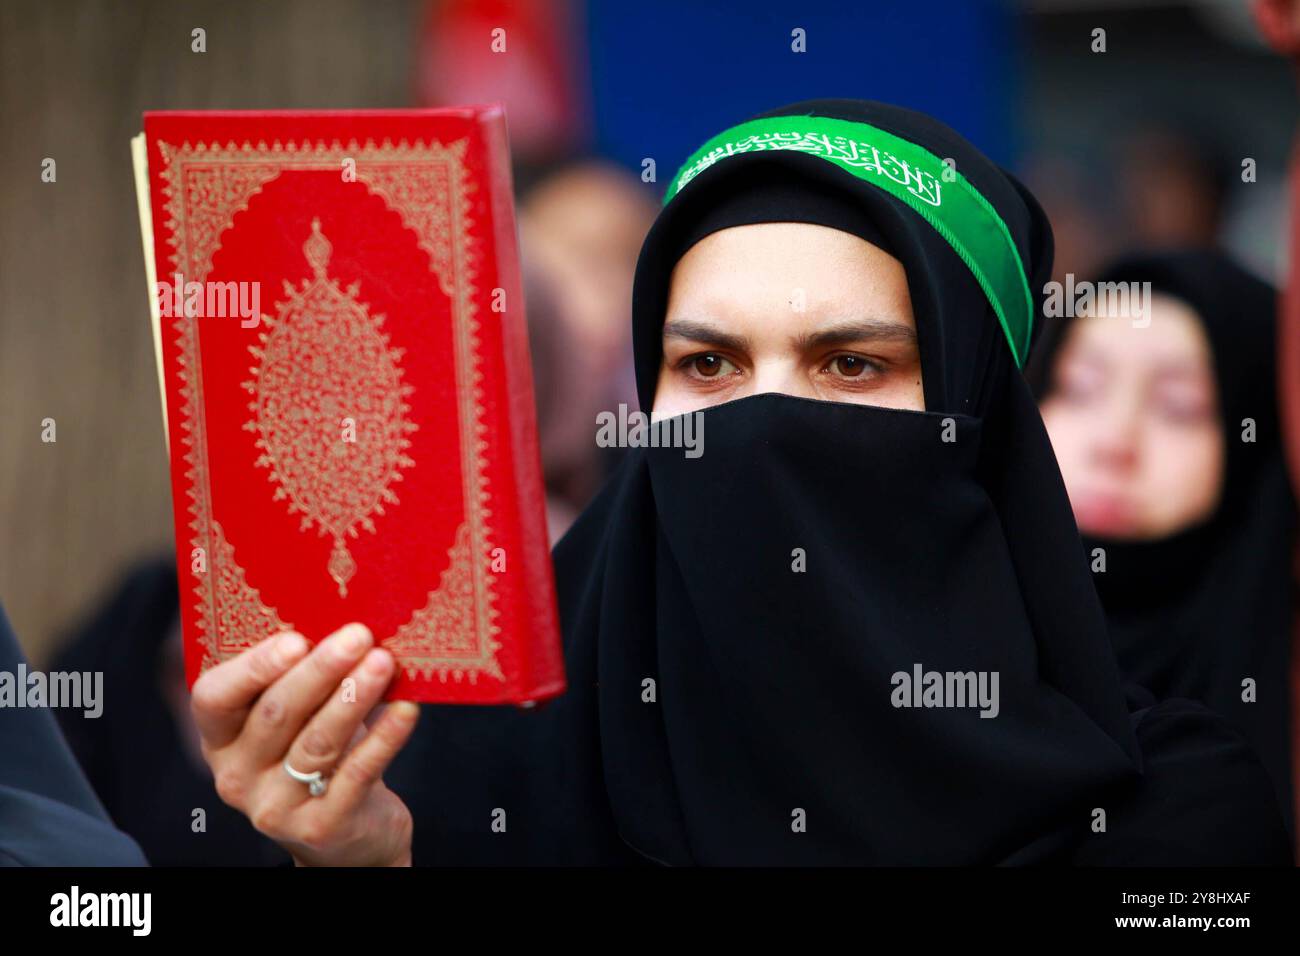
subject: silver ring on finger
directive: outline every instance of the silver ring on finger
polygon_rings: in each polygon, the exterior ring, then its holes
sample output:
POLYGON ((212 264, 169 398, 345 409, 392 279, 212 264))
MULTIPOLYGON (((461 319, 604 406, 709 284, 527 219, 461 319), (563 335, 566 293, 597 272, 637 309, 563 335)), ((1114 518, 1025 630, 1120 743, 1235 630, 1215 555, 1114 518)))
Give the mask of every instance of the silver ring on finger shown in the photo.
POLYGON ((312 797, 319 797, 324 795, 327 789, 328 782, 321 771, 315 771, 311 773, 304 773, 293 768, 287 760, 283 764, 284 771, 296 781, 307 784, 309 792, 312 797))

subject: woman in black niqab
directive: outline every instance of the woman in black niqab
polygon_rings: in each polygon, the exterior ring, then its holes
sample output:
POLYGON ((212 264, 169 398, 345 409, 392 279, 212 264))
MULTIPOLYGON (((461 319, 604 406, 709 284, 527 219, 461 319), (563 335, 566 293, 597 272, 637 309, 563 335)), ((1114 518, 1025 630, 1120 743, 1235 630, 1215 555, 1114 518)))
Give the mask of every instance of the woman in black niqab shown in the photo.
MULTIPOLYGON (((959 253, 924 210, 823 156, 781 147, 721 152, 673 195, 642 247, 634 294, 634 343, 641 406, 652 408, 672 265, 697 241, 723 228, 763 222, 809 222, 853 233, 889 252, 905 266, 922 361, 925 412, 760 394, 703 410, 704 453, 688 459, 681 448, 635 448, 554 552, 570 691, 534 713, 429 708, 389 779, 415 815, 416 861, 719 864, 1286 863, 1290 855, 1268 782, 1247 747, 1210 712, 1186 703, 1130 713, 1059 473, 1034 403, 1016 365, 1029 338, 992 307, 995 268, 968 244, 959 253), (919 672, 996 675, 996 708, 899 706, 924 700, 898 694, 898 676, 919 672), (494 810, 505 812, 505 832, 487 825, 494 810)), ((948 160, 1005 224, 1005 242, 1029 289, 1041 289, 1051 270, 1051 230, 1033 197, 955 133, 925 116, 876 103, 828 99, 769 112, 795 128, 815 116, 860 123, 863 138, 895 136, 948 160)))
MULTIPOLYGON (((1120 259, 1101 272, 1098 283, 1150 282, 1152 294, 1170 296, 1190 306, 1209 339, 1225 451, 1223 480, 1217 506, 1205 517, 1160 538, 1135 540, 1084 534, 1085 548, 1105 553, 1106 572, 1094 575, 1123 677, 1145 688, 1158 698, 1176 697, 1200 700, 1243 733, 1268 769, 1289 825, 1293 827, 1291 650, 1296 594, 1291 564, 1296 532, 1296 509, 1285 471, 1276 388, 1276 291, 1218 251, 1188 248, 1136 253, 1120 259)), ((1056 372, 1074 320, 1068 316, 1046 331, 1026 377, 1043 401, 1056 394, 1056 372)))

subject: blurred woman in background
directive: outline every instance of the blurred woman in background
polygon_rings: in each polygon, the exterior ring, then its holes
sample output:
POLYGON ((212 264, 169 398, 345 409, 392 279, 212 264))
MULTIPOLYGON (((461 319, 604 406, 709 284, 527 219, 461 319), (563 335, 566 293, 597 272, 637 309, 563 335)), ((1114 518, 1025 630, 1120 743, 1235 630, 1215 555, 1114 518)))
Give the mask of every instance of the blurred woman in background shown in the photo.
POLYGON ((1274 780, 1282 806, 1293 812, 1290 669, 1295 593, 1291 559, 1295 538, 1295 504, 1287 483, 1278 426, 1275 371, 1275 291, 1215 251, 1189 250, 1126 257, 1105 270, 1099 283, 1151 283, 1145 310, 1098 308, 1046 333, 1030 373, 1078 523, 1088 549, 1123 675, 1161 699, 1182 697, 1200 700, 1230 720, 1250 740, 1274 780))

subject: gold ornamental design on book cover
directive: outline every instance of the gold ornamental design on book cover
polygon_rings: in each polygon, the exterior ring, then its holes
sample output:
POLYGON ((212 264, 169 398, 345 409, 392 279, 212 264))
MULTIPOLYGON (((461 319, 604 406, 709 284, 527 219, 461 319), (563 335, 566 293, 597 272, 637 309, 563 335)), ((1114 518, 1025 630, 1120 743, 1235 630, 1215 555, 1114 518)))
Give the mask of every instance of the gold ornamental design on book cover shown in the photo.
POLYGON ((344 289, 327 273, 332 247, 315 217, 302 251, 314 273, 296 290, 287 280, 275 317, 264 315, 260 346, 249 346, 256 361, 252 379, 243 385, 254 397, 248 406, 254 417, 243 427, 257 434, 258 467, 268 468, 276 500, 285 500, 290 513, 301 515, 301 527, 334 539, 327 569, 343 597, 357 566, 346 541, 359 535, 358 529, 375 533, 374 515, 384 515, 384 505, 399 502, 392 486, 401 479, 400 470, 415 464, 406 453, 411 441, 405 436, 419 426, 408 420, 411 386, 402 382, 401 349, 393 348, 382 330, 384 316, 372 314, 359 296, 359 281, 344 289))

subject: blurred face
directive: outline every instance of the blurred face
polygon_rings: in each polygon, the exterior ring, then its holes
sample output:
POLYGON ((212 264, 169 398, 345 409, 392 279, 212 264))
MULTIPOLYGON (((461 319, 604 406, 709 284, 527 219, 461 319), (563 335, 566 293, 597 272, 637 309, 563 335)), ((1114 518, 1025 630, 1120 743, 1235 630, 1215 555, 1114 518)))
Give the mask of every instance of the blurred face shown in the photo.
POLYGON ((602 165, 582 164, 555 175, 538 187, 521 210, 520 225, 523 247, 533 265, 550 279, 558 309, 572 327, 585 353, 591 356, 594 369, 605 369, 627 360, 628 312, 636 263, 642 241, 658 210, 635 176, 602 165))
POLYGON ((1223 481, 1225 446, 1210 346, 1201 322, 1189 306, 1175 299, 1157 295, 1152 297, 1149 327, 1135 327, 1127 316, 1076 318, 1058 355, 1050 391, 1041 408, 1080 529, 1095 536, 1137 540, 1165 537, 1208 517, 1217 505, 1223 481))
POLYGON ((658 419, 765 392, 777 392, 805 398, 919 410, 924 410, 921 365, 905 271, 898 260, 857 236, 826 227, 799 223, 769 223, 733 227, 708 235, 681 257, 672 274, 662 342, 663 354, 653 412, 658 419))

